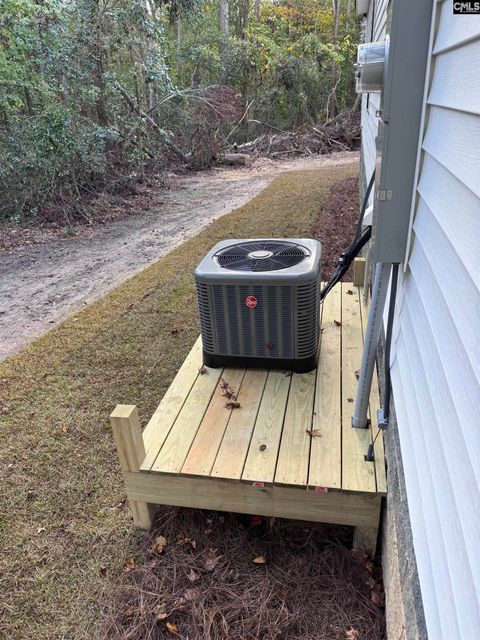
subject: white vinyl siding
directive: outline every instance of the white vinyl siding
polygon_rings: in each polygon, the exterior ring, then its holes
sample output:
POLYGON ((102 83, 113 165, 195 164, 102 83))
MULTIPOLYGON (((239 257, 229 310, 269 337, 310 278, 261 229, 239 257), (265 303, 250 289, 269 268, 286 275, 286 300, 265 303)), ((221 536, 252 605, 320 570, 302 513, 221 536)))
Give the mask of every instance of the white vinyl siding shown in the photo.
POLYGON ((438 4, 437 28, 434 42, 416 202, 408 263, 400 285, 391 364, 393 389, 404 468, 409 510, 427 627, 432 640, 477 640, 480 636, 480 561, 477 547, 480 531, 480 78, 480 18, 473 16, 453 16, 451 1, 438 4))
MULTIPOLYGON (((376 150, 376 145, 375 141, 378 129, 378 116, 375 114, 381 109, 381 98, 380 93, 371 93, 362 95, 362 112, 361 116, 362 134, 362 153, 365 169, 365 178, 368 183, 375 168, 376 150)), ((371 0, 367 17, 366 42, 372 41, 381 41, 385 39, 386 32, 387 9, 389 0, 371 0)), ((373 189, 369 200, 369 204, 373 203, 374 194, 373 189)))

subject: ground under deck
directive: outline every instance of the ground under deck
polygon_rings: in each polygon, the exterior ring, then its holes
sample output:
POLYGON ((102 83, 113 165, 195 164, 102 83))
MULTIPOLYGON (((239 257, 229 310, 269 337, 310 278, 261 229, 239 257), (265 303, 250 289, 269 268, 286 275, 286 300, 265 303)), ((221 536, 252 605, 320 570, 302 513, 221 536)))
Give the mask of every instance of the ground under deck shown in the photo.
POLYGON ((322 305, 322 330, 318 370, 299 375, 290 371, 228 368, 202 370, 200 338, 196 343, 142 434, 135 407, 120 405, 112 415, 112 423, 134 516, 140 526, 150 526, 146 503, 169 504, 349 524, 359 527, 359 537, 369 532, 364 546, 371 551, 378 522, 381 496, 387 492, 382 434, 374 441, 375 460, 369 463, 363 458, 377 433, 376 412, 378 405, 378 389, 375 375, 371 399, 371 426, 366 430, 352 429, 351 425, 357 381, 356 376, 360 367, 367 310, 359 288, 348 282, 335 286, 322 305), (237 393, 238 408, 228 408, 221 382, 227 382, 237 393))

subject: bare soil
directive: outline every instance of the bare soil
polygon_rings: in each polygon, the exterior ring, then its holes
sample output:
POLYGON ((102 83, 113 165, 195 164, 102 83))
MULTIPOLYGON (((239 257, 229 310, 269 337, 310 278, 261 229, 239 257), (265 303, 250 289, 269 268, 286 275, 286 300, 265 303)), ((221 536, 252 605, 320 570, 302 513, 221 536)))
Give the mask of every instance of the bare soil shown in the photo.
POLYGON ((211 222, 245 203, 259 193, 277 176, 285 171, 344 165, 355 162, 358 152, 342 152, 329 155, 278 161, 261 158, 248 167, 234 168, 219 168, 186 176, 169 176, 167 190, 163 183, 157 188, 144 189, 121 204, 117 201, 110 214, 102 217, 101 224, 80 226, 74 236, 66 236, 61 229, 50 227, 43 229, 8 225, 0 229, 0 268, 2 275, 0 286, 0 359, 12 354, 78 309, 101 297, 115 286, 157 260, 196 234, 211 222))

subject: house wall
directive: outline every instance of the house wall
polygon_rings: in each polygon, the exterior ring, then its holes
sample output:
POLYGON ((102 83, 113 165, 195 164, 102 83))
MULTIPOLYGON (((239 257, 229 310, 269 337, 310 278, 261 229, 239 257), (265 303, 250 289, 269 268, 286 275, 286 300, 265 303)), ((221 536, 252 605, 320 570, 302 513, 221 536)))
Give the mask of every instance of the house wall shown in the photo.
MULTIPOLYGON (((419 141, 418 178, 413 196, 411 236, 405 269, 401 273, 394 328, 391 364, 393 394, 399 450, 395 455, 389 434, 387 438, 387 454, 390 476, 400 468, 405 490, 406 515, 401 526, 408 520, 413 548, 428 636, 434 640, 473 640, 480 637, 480 557, 476 548, 480 530, 480 112, 480 16, 453 15, 452 1, 436 2, 429 75, 427 81, 424 122, 419 141)), ((372 116, 372 108, 364 95, 362 103, 362 154, 366 176, 371 174, 376 123, 372 116)), ((375 26, 374 33, 381 35, 386 18, 386 4, 370 0, 369 19, 375 26)), ((397 518, 402 506, 389 498, 389 515, 397 518)), ((406 637, 414 637, 414 631, 406 629, 406 637)))

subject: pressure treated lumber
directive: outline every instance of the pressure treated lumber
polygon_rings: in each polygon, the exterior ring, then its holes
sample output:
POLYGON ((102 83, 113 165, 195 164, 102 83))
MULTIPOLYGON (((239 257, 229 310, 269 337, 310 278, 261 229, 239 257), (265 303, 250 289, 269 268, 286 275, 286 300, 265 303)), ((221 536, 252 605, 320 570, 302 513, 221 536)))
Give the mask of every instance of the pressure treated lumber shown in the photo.
POLYGON ((270 370, 261 402, 255 427, 242 477, 244 481, 264 483, 272 483, 274 478, 275 470, 289 392, 292 377, 289 372, 278 370, 270 370))
POLYGON ((372 440, 370 429, 355 429, 351 427, 357 384, 356 371, 360 371, 363 347, 363 340, 359 302, 358 288, 342 283, 342 346, 341 350, 342 358, 342 486, 343 490, 364 491, 376 491, 376 485, 374 467, 374 463, 365 461, 364 457, 372 440))
POLYGON ((321 346, 315 393, 314 411, 312 425, 311 447, 308 483, 310 487, 329 488, 341 488, 341 482, 341 366, 341 287, 333 288, 323 303, 322 320, 321 346))
POLYGON ((366 259, 363 257, 357 257, 354 259, 353 270, 353 282, 354 286, 358 287, 362 286, 364 282, 366 263, 366 259))
MULTIPOLYGON (((137 475, 139 471, 141 462, 145 456, 144 442, 142 436, 137 408, 135 405, 118 405, 110 416, 113 435, 116 446, 121 468, 123 472, 130 472, 137 475)), ((151 510, 147 501, 139 500, 128 499, 135 525, 140 528, 149 530, 152 524, 151 515, 151 510)))
POLYGON ((227 406, 228 399, 225 395, 225 391, 221 383, 228 384, 236 396, 239 391, 245 373, 244 369, 225 368, 220 381, 217 385, 213 396, 203 418, 181 470, 182 474, 187 474, 203 476, 210 474, 216 455, 221 443, 224 433, 232 414, 236 410, 227 406))
POLYGON ((187 476, 164 475, 126 472, 124 478, 128 495, 131 500, 167 505, 171 505, 252 514, 355 526, 377 527, 381 497, 376 494, 361 494, 338 492, 320 493, 282 486, 256 487, 242 483, 232 483, 210 478, 194 478, 187 476))
POLYGON ((241 410, 233 410, 229 421, 211 473, 212 477, 233 479, 237 480, 241 478, 242 473, 255 426, 260 403, 263 395, 268 374, 268 370, 260 370, 251 369, 246 372, 237 398, 241 410))
POLYGON ((382 433, 375 441, 375 462, 365 462, 364 455, 377 430, 378 384, 374 379, 370 404, 371 428, 362 431, 351 427, 357 383, 356 371, 360 368, 367 311, 359 288, 350 283, 340 283, 330 292, 322 306, 322 328, 318 369, 305 374, 276 369, 202 368, 201 341, 197 341, 148 424, 142 438, 135 406, 119 406, 112 415, 112 426, 135 523, 144 529, 151 525, 149 504, 166 504, 353 525, 355 529, 355 545, 372 554, 375 547, 382 495, 386 492, 386 482, 382 433), (227 401, 221 383, 222 377, 234 390, 239 407, 225 407, 227 401))
POLYGON ((312 429, 313 402, 315 390, 316 370, 300 374, 292 373, 291 387, 286 410, 282 435, 275 476, 275 482, 279 484, 302 486, 306 486, 308 481, 308 474, 309 456, 311 436, 308 432, 312 429))
POLYGON ((145 459, 142 464, 142 469, 149 470, 153 463, 188 395, 199 374, 199 370, 202 365, 202 346, 201 337, 199 337, 193 347, 164 396, 161 402, 148 423, 143 432, 146 454, 145 459))
POLYGON ((207 373, 198 376, 188 397, 185 402, 156 459, 152 466, 152 470, 167 473, 179 473, 205 413, 222 374, 222 368, 214 369, 207 368, 207 373))

